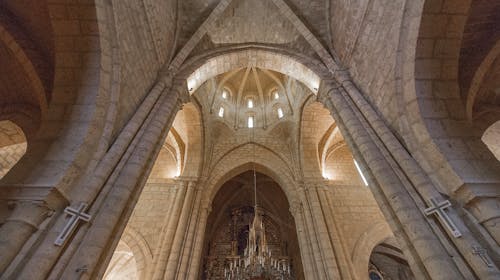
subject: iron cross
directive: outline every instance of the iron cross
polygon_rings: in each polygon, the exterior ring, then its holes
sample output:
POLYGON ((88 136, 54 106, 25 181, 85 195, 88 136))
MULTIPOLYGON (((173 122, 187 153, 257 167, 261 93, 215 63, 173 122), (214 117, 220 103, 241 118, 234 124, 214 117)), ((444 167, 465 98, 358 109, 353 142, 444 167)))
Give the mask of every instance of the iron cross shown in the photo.
POLYGON ((425 209, 423 213, 428 216, 432 214, 436 214, 444 225, 451 233, 454 237, 458 237, 462 236, 462 235, 448 215, 444 210, 445 209, 451 206, 450 200, 446 200, 438 203, 434 198, 430 198, 430 207, 425 209))
POLYGON ((472 254, 479 256, 485 264, 489 267, 493 267, 493 264, 489 258, 485 249, 479 246, 473 246, 472 254))
POLYGON ((89 222, 91 218, 91 215, 84 213, 88 206, 86 203, 81 203, 77 209, 73 208, 69 206, 65 208, 64 212, 71 216, 71 217, 68 221, 59 235, 55 241, 54 244, 58 246, 62 246, 68 237, 72 234, 76 227, 80 219, 81 221, 89 222))

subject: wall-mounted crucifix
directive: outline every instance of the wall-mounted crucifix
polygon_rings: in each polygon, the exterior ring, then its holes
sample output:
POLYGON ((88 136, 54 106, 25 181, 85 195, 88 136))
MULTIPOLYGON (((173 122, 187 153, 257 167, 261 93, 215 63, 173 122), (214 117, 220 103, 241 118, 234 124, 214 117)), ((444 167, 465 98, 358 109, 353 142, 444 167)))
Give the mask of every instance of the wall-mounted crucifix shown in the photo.
POLYGON ((492 267, 494 266, 487 253, 486 249, 483 248, 478 246, 473 246, 472 254, 479 256, 484 263, 485 263, 487 267, 492 267))
POLYGON ((442 201, 438 203, 434 198, 430 198, 430 207, 425 209, 423 213, 428 216, 432 214, 436 214, 441 222, 451 233, 454 237, 458 237, 462 236, 461 232, 460 232, 451 219, 445 209, 450 207, 451 205, 450 201, 448 200, 442 201))
POLYGON ((67 222, 63 229, 55 241, 54 244, 58 246, 62 246, 70 235, 72 234, 80 220, 87 222, 89 222, 91 218, 91 215, 84 213, 88 206, 86 203, 81 203, 77 209, 73 208, 69 206, 65 208, 64 212, 72 217, 67 221, 67 222))

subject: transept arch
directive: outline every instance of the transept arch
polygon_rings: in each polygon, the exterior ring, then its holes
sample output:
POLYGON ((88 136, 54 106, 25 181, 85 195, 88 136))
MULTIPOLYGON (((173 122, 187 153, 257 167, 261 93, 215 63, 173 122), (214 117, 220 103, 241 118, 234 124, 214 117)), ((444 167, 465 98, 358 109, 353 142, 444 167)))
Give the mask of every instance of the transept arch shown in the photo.
POLYGON ((175 130, 175 132, 183 142, 184 147, 182 150, 182 159, 179 176, 195 177, 198 176, 201 171, 203 160, 203 146, 204 132, 200 109, 198 103, 197 105, 194 101, 183 105, 183 108, 177 114, 172 126, 175 130))
POLYGON ((296 197, 295 190, 295 185, 293 181, 294 174, 284 159, 266 147, 252 142, 249 142, 236 147, 221 157, 214 166, 213 170, 210 171, 211 176, 207 179, 205 192, 208 194, 208 202, 212 200, 215 195, 224 182, 238 174, 251 169, 255 165, 256 170, 274 179, 281 186, 289 201, 295 201, 296 197))
MULTIPOLYGON (((50 99, 47 103, 46 113, 41 120, 40 129, 36 136, 30 142, 30 149, 24 158, 12 169, 13 175, 8 175, 4 178, 3 183, 25 183, 55 187, 68 194, 68 185, 81 174, 81 167, 86 165, 95 153, 96 144, 106 139, 99 139, 106 123, 101 121, 111 115, 106 112, 109 105, 111 82, 107 83, 112 67, 111 60, 101 60, 104 52, 112 56, 108 42, 112 41, 112 35, 107 32, 109 22, 106 13, 98 13, 97 9, 107 9, 106 4, 99 8, 91 5, 82 3, 75 6, 68 4, 73 10, 84 9, 90 12, 85 16, 75 19, 74 24, 84 24, 95 27, 96 32, 72 29, 67 25, 70 15, 58 14, 51 14, 52 38, 54 45, 65 45, 70 34, 76 40, 80 40, 80 44, 64 49, 57 49, 54 54, 54 82, 50 94, 50 99), (67 64, 71 61, 81 61, 82 63, 67 64), (59 170, 55 177, 54 170, 59 170), (97 20, 98 15, 104 18, 97 20), (23 178, 22 182, 18 182, 19 178, 23 178)), ((54 13, 60 8, 67 7, 54 4, 46 4, 50 13, 54 13)))
MULTIPOLYGON (((214 275, 221 274, 225 264, 221 263, 221 259, 230 257, 233 253, 241 255, 246 247, 246 240, 251 219, 254 214, 254 189, 253 185, 254 175, 253 171, 254 165, 250 164, 249 166, 237 167, 231 172, 233 176, 224 181, 211 202, 211 209, 205 229, 205 236, 203 253, 204 259, 201 279, 213 279, 214 275), (226 252, 228 238, 231 242, 231 252, 226 252)), ((299 279, 304 279, 302 274, 303 270, 294 219, 290 211, 290 204, 281 186, 273 179, 260 172, 256 168, 255 179, 257 184, 256 193, 259 208, 262 212, 268 248, 272 251, 272 257, 286 256, 293 258, 292 269, 299 279)))
MULTIPOLYGON (((467 17, 470 13, 471 1, 463 0, 456 3, 453 7, 433 5, 433 1, 427 1, 423 4, 411 3, 411 9, 421 10, 423 15, 419 24, 411 25, 400 44, 402 56, 398 58, 398 63, 401 67, 401 77, 404 82, 398 85, 397 89, 400 108, 405 111, 400 111, 402 134, 403 139, 412 151, 412 154, 429 174, 441 191, 450 195, 473 178, 475 173, 482 173, 476 167, 472 166, 470 160, 474 159, 476 166, 492 163, 476 155, 487 155, 486 146, 482 144, 480 138, 482 134, 475 126, 467 122, 465 101, 461 94, 459 79, 461 48, 464 43, 463 38, 467 17), (452 21, 447 21, 448 14, 447 10, 453 9, 454 16, 452 21), (465 167, 469 172, 463 172, 465 167)), ((499 180, 498 176, 492 173, 488 175, 490 182, 499 180)))
POLYGON ((126 278, 129 279, 144 279, 151 267, 153 259, 152 251, 147 242, 141 234, 132 228, 127 228, 122 235, 112 258, 116 264, 117 263, 122 262, 121 267, 110 265, 104 274, 103 279, 108 280, 118 280, 126 278), (132 265, 135 278, 127 274, 130 270, 127 266, 132 265), (125 260, 119 260, 124 257, 119 254, 123 254, 126 256, 125 260), (132 257, 128 255, 132 253, 132 257), (133 264, 129 264, 129 262, 133 262, 133 264))
POLYGON ((356 242, 351 255, 351 259, 353 264, 354 270, 359 278, 360 279, 368 279, 368 271, 370 256, 373 249, 374 248, 383 241, 388 238, 393 237, 393 233, 386 223, 378 222, 378 223, 371 225, 364 233, 360 235, 356 242))
POLYGON ((317 74, 326 72, 321 63, 315 63, 313 58, 301 56, 278 49, 268 49, 262 46, 256 45, 250 45, 245 48, 222 49, 214 53, 207 53, 193 58, 185 63, 183 68, 179 72, 181 75, 186 77, 188 90, 191 94, 201 85, 206 81, 216 76, 233 70, 250 66, 270 70, 288 75, 306 85, 313 93, 317 93, 320 85, 321 79, 317 74))
POLYGON ((330 129, 333 124, 334 126, 334 121, 329 111, 320 103, 315 101, 310 98, 304 105, 302 111, 300 131, 300 150, 302 155, 301 157, 302 161, 301 164, 303 171, 305 177, 312 177, 321 178, 325 176, 322 173, 322 168, 323 164, 322 159, 322 155, 320 152, 320 143, 325 135, 330 129))

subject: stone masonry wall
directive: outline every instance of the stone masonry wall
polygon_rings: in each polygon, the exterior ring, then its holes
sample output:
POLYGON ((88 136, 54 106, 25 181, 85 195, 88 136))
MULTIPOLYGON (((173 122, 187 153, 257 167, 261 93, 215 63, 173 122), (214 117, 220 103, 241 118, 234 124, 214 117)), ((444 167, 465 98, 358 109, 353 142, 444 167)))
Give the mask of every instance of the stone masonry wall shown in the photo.
POLYGON ((27 144, 26 142, 23 143, 15 144, 7 146, 1 147, 0 150, 0 178, 2 178, 20 159, 25 153, 26 152, 27 144))
POLYGON ((395 70, 397 50, 399 41, 399 32, 404 6, 404 0, 375 0, 371 1, 365 0, 360 1, 340 0, 330 6, 330 26, 332 34, 333 46, 345 67, 349 70, 360 89, 379 110, 393 129, 397 129, 398 106, 395 97, 395 70))
POLYGON ((165 1, 157 1, 149 0, 141 1, 122 0, 114 2, 114 13, 119 51, 120 75, 120 94, 118 119, 114 129, 114 135, 118 133, 131 116, 146 94, 151 88, 157 76, 158 71, 166 61, 173 47, 175 29, 176 25, 174 21, 176 10, 176 1, 171 0, 165 1))

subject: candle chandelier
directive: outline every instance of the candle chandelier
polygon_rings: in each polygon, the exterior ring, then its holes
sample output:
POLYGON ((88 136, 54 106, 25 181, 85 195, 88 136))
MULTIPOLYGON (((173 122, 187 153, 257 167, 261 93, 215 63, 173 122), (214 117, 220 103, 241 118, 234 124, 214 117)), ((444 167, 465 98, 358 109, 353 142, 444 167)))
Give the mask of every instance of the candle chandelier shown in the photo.
POLYGON ((257 203, 256 171, 254 165, 253 169, 254 201, 254 217, 249 226, 249 233, 246 246, 243 255, 234 254, 226 258, 226 266, 224 270, 224 279, 229 280, 264 279, 289 280, 294 279, 291 270, 291 265, 288 257, 273 256, 267 242, 265 231, 265 227, 263 219, 263 212, 257 203))

